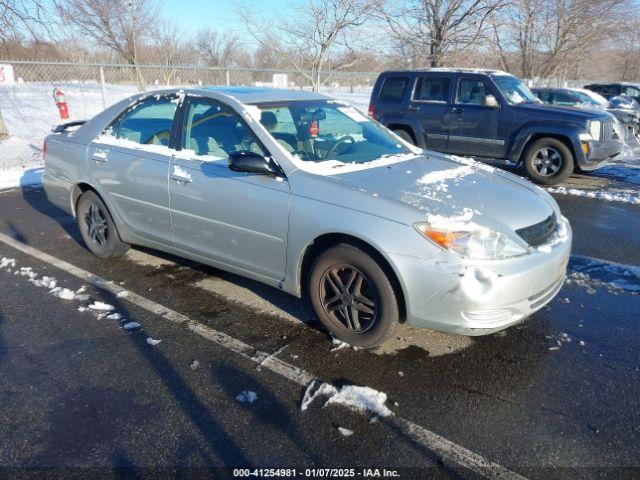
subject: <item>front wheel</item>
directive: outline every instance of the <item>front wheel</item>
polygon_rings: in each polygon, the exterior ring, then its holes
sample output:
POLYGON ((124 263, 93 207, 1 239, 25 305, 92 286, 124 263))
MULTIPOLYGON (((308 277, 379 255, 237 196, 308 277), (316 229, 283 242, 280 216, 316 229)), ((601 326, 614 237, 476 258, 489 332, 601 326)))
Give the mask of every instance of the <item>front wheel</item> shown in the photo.
POLYGON ((309 290, 312 303, 318 318, 334 337, 352 345, 365 348, 380 345, 392 334, 400 316, 398 301, 393 287, 386 273, 376 261, 363 251, 352 245, 340 244, 322 253, 313 264, 309 279, 309 290))
POLYGON ((121 241, 119 237, 113 220, 105 204, 95 192, 91 191, 83 193, 77 203, 76 214, 79 227, 82 237, 88 249, 95 255, 101 258, 110 258, 119 256, 123 254, 128 250, 129 246, 121 241))
POLYGON ((574 172, 574 159, 571 150, 560 140, 553 138, 542 138, 532 143, 527 149, 524 160, 525 168, 530 178, 536 182, 545 185, 555 185, 567 179, 574 172))

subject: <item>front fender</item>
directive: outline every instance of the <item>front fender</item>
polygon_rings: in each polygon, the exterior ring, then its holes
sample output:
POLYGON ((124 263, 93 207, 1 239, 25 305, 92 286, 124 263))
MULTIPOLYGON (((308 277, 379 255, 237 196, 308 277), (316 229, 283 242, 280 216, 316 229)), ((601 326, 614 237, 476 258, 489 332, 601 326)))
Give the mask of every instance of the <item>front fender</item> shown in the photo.
POLYGON ((513 163, 520 163, 522 159, 522 155, 532 138, 536 137, 547 136, 555 137, 565 139, 571 147, 575 159, 577 163, 583 163, 585 159, 580 142, 580 134, 585 133, 584 128, 578 125, 564 124, 540 123, 542 124, 526 124, 513 134, 507 156, 513 163))

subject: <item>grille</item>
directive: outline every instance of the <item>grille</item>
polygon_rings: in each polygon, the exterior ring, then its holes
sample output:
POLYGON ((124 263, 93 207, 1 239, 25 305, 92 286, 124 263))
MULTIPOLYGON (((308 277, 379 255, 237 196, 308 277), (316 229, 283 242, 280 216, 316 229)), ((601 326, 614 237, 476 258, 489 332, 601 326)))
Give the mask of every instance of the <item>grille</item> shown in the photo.
POLYGON ((613 122, 609 120, 602 122, 602 129, 601 131, 600 140, 611 140, 613 137, 614 133, 613 122))
POLYGON ((556 217, 554 213, 542 222, 523 228, 516 230, 516 233, 530 245, 536 247, 545 243, 555 231, 557 222, 556 217))

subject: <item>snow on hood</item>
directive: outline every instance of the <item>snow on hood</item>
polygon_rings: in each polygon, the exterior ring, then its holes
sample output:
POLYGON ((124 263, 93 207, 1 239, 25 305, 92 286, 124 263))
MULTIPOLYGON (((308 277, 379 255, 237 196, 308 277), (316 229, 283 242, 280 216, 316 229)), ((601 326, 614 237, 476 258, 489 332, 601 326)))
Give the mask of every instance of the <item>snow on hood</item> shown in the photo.
MULTIPOLYGON (((490 166, 464 158, 436 154, 432 156, 416 156, 408 160, 343 173, 339 170, 329 177, 357 191, 403 204, 423 212, 425 220, 436 223, 451 222, 460 226, 472 223, 492 228, 502 229, 506 227, 513 230, 541 222, 557 210, 557 205, 548 194, 529 182, 490 166)), ((366 201, 357 208, 370 209, 372 213, 379 214, 376 210, 379 206, 376 202, 366 201)))

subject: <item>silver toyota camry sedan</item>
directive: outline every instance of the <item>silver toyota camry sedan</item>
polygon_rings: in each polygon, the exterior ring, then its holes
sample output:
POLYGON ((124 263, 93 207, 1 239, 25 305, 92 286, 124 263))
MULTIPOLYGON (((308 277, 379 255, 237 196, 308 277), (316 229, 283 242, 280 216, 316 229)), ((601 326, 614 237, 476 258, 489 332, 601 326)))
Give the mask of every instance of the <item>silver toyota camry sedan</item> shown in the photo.
POLYGON ((102 259, 122 255, 131 243, 165 251, 263 282, 294 295, 309 298, 320 321, 335 338, 367 348, 384 342, 399 322, 466 335, 489 334, 519 322, 552 300, 563 284, 571 245, 571 229, 551 196, 527 181, 474 161, 417 149, 346 103, 313 92, 259 88, 200 88, 166 90, 133 96, 110 107, 87 122, 59 125, 46 139, 44 184, 49 200, 76 217, 87 248, 102 259))

